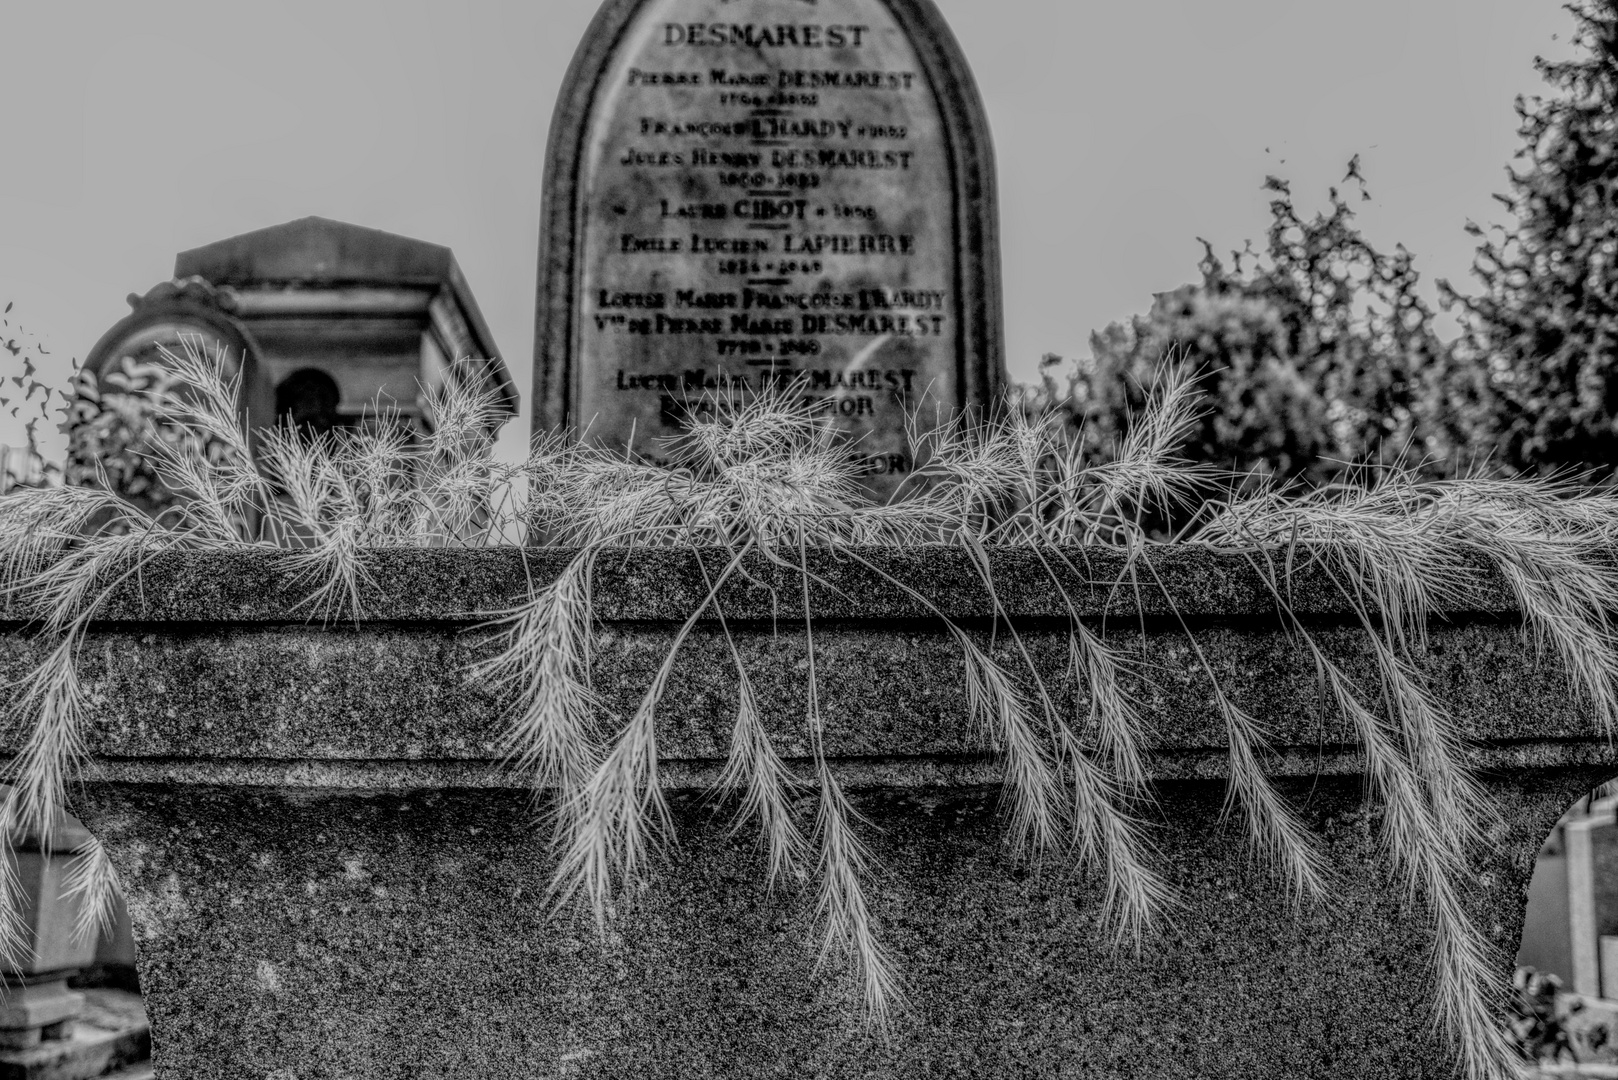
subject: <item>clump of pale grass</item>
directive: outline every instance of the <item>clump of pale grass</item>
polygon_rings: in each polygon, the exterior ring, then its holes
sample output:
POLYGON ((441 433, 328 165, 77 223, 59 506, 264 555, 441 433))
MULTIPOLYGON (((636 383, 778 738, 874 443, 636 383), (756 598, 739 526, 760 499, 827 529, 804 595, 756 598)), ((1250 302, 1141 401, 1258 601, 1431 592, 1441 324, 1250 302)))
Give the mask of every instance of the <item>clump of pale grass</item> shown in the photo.
MULTIPOLYGON (((1460 902, 1461 883, 1469 877, 1469 858, 1491 816, 1481 790, 1467 768, 1464 737, 1457 722, 1441 708, 1421 674, 1427 622, 1447 608, 1464 604, 1476 590, 1478 557, 1497 571, 1515 595, 1527 634, 1542 648, 1556 651, 1575 691, 1609 732, 1618 706, 1618 657, 1607 612, 1618 585, 1611 557, 1612 499, 1534 483, 1475 480, 1423 482, 1402 469, 1368 471, 1359 482, 1287 500, 1273 491, 1228 507, 1211 519, 1202 537, 1215 543, 1285 551, 1288 565, 1319 565, 1354 609, 1375 657, 1384 716, 1379 716, 1293 620, 1312 655, 1330 698, 1354 726, 1367 755, 1368 773, 1384 804, 1383 839, 1411 892, 1425 903, 1435 931, 1436 1016, 1470 1077, 1506 1076, 1510 1058, 1495 1011, 1495 958, 1460 902)), ((1284 585, 1271 562, 1267 576, 1283 609, 1284 585)))
MULTIPOLYGON (((0 856, 26 835, 51 844, 65 815, 67 783, 89 767, 82 733, 88 701, 76 664, 86 631, 108 598, 155 555, 171 548, 213 549, 254 544, 293 548, 318 580, 315 594, 331 610, 360 608, 366 547, 439 542, 445 520, 462 517, 484 492, 467 478, 492 476, 492 441, 470 430, 493 414, 492 396, 458 380, 432 399, 445 423, 421 446, 384 425, 381 433, 327 441, 288 431, 268 431, 255 453, 243 425, 236 382, 222 353, 207 354, 199 340, 184 339, 179 351, 162 350, 171 377, 157 380, 150 392, 158 423, 174 438, 152 440, 150 464, 180 500, 154 520, 108 491, 95 488, 20 488, 0 498, 0 592, 13 615, 31 623, 53 644, 22 679, 6 688, 5 714, 23 748, 5 767, 6 793, 0 803, 0 856)), ((111 863, 98 843, 92 843, 71 864, 67 894, 80 902, 79 934, 88 934, 110 917, 117 887, 111 863)), ((19 957, 21 888, 10 871, 0 873, 0 962, 19 957)))
MULTIPOLYGON (((83 694, 73 663, 87 625, 111 587, 164 547, 259 545, 288 549, 311 580, 311 602, 327 617, 360 612, 371 589, 366 553, 378 547, 490 544, 515 535, 579 549, 561 574, 496 623, 493 655, 474 673, 506 696, 506 752, 548 801, 558 859, 553 899, 580 898, 604 925, 673 830, 658 778, 657 716, 679 651, 700 618, 718 621, 736 664, 737 710, 721 781, 760 830, 770 885, 812 878, 825 955, 852 963, 868 1019, 883 1024, 902 1000, 899 975, 877 936, 866 884, 877 870, 825 749, 809 592, 808 548, 827 548, 883 573, 860 553, 861 544, 951 543, 971 553, 1010 649, 986 649, 912 588, 895 581, 944 623, 960 649, 967 710, 982 746, 1005 764, 1005 813, 1014 850, 1038 864, 1069 857, 1102 875, 1107 916, 1122 936, 1138 936, 1174 901, 1130 806, 1148 798, 1145 728, 1135 689, 1147 676, 1086 623, 1069 597, 1068 673, 1082 703, 1073 713, 1057 704, 994 589, 989 547, 1014 544, 1036 552, 1060 592, 1056 567, 1091 545, 1122 548, 1150 578, 1162 511, 1200 497, 1210 478, 1177 458, 1197 419, 1193 382, 1181 365, 1164 368, 1150 406, 1109 461, 1093 463, 1058 422, 1013 411, 987 421, 958 417, 916 437, 921 465, 908 499, 876 506, 862 497, 857 458, 817 412, 782 395, 706 401, 662 468, 559 437, 540 441, 522 466, 502 467, 491 456, 499 404, 458 378, 428 397, 435 428, 423 439, 381 410, 358 430, 318 438, 282 428, 248 439, 221 359, 190 346, 173 355, 161 413, 180 437, 159 442, 155 467, 182 500, 157 523, 103 492, 52 488, 0 498, 0 583, 10 604, 57 642, 37 669, 13 690, 9 714, 26 732, 0 819, 7 836, 52 825, 69 779, 84 769, 83 694), (591 567, 604 550, 629 546, 719 548, 725 559, 628 720, 611 716, 591 687, 591 567), (719 601, 720 587, 752 557, 794 571, 803 587, 813 785, 802 787, 780 755, 719 601), (805 790, 816 797, 810 829, 792 807, 805 790)), ((1428 620, 1467 597, 1478 557, 1491 563, 1514 590, 1535 643, 1558 656, 1579 693, 1609 729, 1618 718, 1618 648, 1606 614, 1618 583, 1609 547, 1618 536, 1618 498, 1530 484, 1472 481, 1425 485, 1396 470, 1300 497, 1266 492, 1194 514, 1202 544, 1285 555, 1286 573, 1265 561, 1278 604, 1315 661, 1326 696, 1355 728, 1384 811, 1383 835, 1391 860, 1434 920, 1437 1015, 1473 1078, 1502 1074, 1501 1037, 1490 1011, 1491 959, 1459 896, 1484 813, 1458 724, 1441 709, 1421 674, 1428 620), (1301 558, 1324 567, 1354 608, 1375 655, 1378 686, 1368 696, 1312 641, 1286 607, 1287 577, 1301 558)), ((1321 893, 1326 871, 1307 829, 1265 776, 1266 732, 1226 691, 1192 636, 1229 738, 1229 806, 1243 815, 1251 842, 1300 899, 1321 893)), ((73 889, 101 912, 112 879, 105 853, 94 848, 76 862, 73 889)), ((0 873, 0 950, 11 940, 12 888, 0 873)))

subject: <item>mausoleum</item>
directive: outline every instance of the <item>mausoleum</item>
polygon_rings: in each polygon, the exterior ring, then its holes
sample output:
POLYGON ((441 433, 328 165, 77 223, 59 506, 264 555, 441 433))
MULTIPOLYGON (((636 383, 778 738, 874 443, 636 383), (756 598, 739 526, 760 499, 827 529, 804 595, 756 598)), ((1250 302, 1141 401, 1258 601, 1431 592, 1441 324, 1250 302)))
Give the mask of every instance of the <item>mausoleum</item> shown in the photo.
POLYGON ((424 431, 433 425, 425 404, 430 393, 453 375, 451 361, 461 357, 479 360, 475 376, 497 391, 507 417, 517 413, 519 396, 487 324, 450 248, 330 219, 309 217, 210 243, 177 255, 173 279, 129 300, 134 312, 109 330, 89 353, 85 366, 103 380, 127 356, 150 362, 161 344, 173 348, 182 336, 197 337, 241 365, 243 405, 254 428, 289 419, 322 430, 353 426, 380 404, 424 431))

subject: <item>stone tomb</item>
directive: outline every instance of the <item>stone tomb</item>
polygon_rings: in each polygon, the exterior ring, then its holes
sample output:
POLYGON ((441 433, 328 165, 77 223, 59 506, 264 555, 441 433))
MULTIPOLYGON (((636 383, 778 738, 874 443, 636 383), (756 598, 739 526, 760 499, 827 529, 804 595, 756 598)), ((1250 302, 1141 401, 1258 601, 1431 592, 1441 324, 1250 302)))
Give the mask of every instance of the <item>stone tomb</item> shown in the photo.
POLYGON ((904 420, 914 412, 925 430, 962 409, 990 404, 1004 382, 993 161, 983 109, 959 48, 930 0, 608 0, 572 61, 551 128, 540 261, 535 378, 535 431, 574 426, 601 443, 657 456, 656 438, 674 433, 690 412, 770 386, 794 384, 854 435, 874 491, 891 492, 914 465, 904 420))

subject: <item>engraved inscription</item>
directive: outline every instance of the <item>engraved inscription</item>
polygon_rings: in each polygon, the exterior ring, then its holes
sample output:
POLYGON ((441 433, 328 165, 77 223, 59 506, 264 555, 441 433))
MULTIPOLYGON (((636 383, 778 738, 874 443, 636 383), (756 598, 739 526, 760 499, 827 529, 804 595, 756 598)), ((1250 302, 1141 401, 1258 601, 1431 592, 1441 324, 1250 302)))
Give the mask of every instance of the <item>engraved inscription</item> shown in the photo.
POLYGON ((581 359, 573 415, 592 437, 657 457, 656 437, 674 433, 696 400, 790 385, 855 435, 874 489, 891 490, 913 467, 905 416, 946 416, 958 398, 959 358, 955 207, 941 113, 911 43, 879 0, 822 0, 813 6, 772 0, 659 0, 644 6, 607 73, 588 135, 574 355, 581 359))

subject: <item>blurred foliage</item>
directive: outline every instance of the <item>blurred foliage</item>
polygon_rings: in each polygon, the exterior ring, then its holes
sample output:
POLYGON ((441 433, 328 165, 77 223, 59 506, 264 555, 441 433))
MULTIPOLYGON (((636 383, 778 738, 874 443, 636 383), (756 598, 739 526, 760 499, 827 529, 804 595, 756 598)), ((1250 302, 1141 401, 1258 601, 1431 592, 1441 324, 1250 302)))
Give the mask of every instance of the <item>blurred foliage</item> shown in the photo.
POLYGON ((1532 1062, 1558 1062, 1575 1060, 1571 1022, 1584 1007, 1580 997, 1564 991, 1560 980, 1555 974, 1538 972, 1531 968, 1519 967, 1514 976, 1513 993, 1508 1003, 1507 1027, 1514 1044, 1525 1059, 1532 1062))
POLYGON ((155 518, 175 504, 179 497, 166 483, 153 463, 162 459, 157 448, 161 441, 175 446, 187 438, 184 428, 162 421, 165 400, 176 392, 176 378, 164 365, 154 362, 142 363, 127 355, 105 377, 105 387, 99 385, 93 372, 77 371, 64 427, 69 439, 64 479, 69 485, 101 487, 124 497, 155 518))
MULTIPOLYGON (((1359 234, 1347 201, 1333 189, 1329 210, 1306 221, 1298 215, 1285 182, 1270 177, 1272 225, 1263 251, 1247 249, 1221 261, 1206 244, 1199 282, 1158 296, 1150 312, 1091 336, 1091 357, 1068 369, 1052 356, 1027 405, 1065 412, 1080 429, 1091 458, 1105 461, 1139 414, 1166 357, 1179 354, 1194 365, 1208 416, 1183 449, 1193 461, 1312 486, 1332 482, 1353 465, 1402 460, 1428 475, 1577 473, 1608 481, 1618 465, 1618 0, 1582 0, 1568 8, 1577 22, 1574 59, 1535 62, 1552 94, 1516 100, 1521 148, 1500 201, 1512 214, 1508 226, 1467 228, 1480 241, 1473 267, 1481 292, 1470 296, 1439 280, 1439 300, 1461 323, 1458 340, 1440 341, 1406 249, 1381 253, 1359 234)), ((1356 157, 1345 179, 1363 185, 1356 157)))
POLYGON ((1539 472, 1561 469, 1611 471, 1618 457, 1618 147, 1618 0, 1590 0, 1567 7, 1577 22, 1575 58, 1564 62, 1535 61, 1554 96, 1516 99, 1522 148, 1509 172, 1509 193, 1497 197, 1515 217, 1511 225, 1486 230, 1472 223, 1467 228, 1482 240, 1472 268, 1484 291, 1467 297, 1440 281, 1446 302, 1462 316, 1465 332, 1455 351, 1485 372, 1493 401, 1482 437, 1497 445, 1502 463, 1513 470, 1539 472))
MULTIPOLYGON (((1040 385, 1024 399, 1028 408, 1066 411, 1093 460, 1108 460, 1140 415, 1167 359, 1182 361, 1195 373, 1205 415, 1181 450, 1192 461, 1282 482, 1329 483, 1356 465, 1402 461, 1434 476, 1471 465, 1470 435, 1482 404, 1481 376, 1457 361, 1432 329, 1433 312, 1417 292, 1419 278, 1404 247, 1384 254, 1361 236, 1343 192, 1331 188, 1329 210, 1306 219, 1298 214, 1286 181, 1269 177, 1271 222, 1265 249, 1234 252, 1227 264, 1204 240, 1200 282, 1158 295, 1149 313, 1091 335, 1092 358, 1065 369, 1058 357, 1047 356, 1040 385)), ((1367 199, 1356 157, 1346 176, 1367 199)))
POLYGON ((26 447, 0 446, 0 494, 19 487, 47 487, 62 481, 62 468, 44 457, 40 447, 38 425, 49 418, 50 405, 61 396, 38 377, 39 363, 52 354, 37 338, 18 323, 13 315, 14 302, 7 302, 0 312, 0 346, 7 358, 20 368, 20 373, 0 378, 0 409, 8 410, 13 419, 22 420, 26 409, 26 447))

